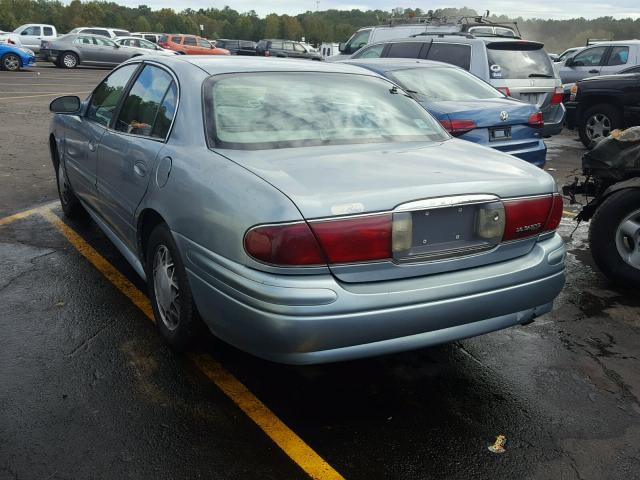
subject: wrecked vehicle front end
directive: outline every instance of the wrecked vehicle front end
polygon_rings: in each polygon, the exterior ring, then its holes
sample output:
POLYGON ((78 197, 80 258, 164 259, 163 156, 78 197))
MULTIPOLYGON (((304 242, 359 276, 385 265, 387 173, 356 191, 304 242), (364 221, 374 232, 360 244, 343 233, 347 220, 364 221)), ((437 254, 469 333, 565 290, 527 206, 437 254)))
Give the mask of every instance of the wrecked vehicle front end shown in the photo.
POLYGON ((640 127, 634 127, 624 130, 616 130, 609 136, 597 142, 594 147, 582 157, 583 178, 575 178, 573 184, 563 186, 563 193, 570 198, 571 204, 580 203, 584 206, 576 218, 577 222, 590 220, 589 231, 589 244, 594 261, 607 277, 624 286, 640 286, 640 127), (581 202, 578 198, 584 199, 585 203, 581 202))

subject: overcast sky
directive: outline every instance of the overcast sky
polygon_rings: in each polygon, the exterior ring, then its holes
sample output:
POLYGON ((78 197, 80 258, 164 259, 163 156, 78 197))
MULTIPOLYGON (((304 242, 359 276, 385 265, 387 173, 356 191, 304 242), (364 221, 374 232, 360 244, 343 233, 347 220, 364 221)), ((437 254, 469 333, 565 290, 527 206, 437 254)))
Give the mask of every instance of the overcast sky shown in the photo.
MULTIPOLYGON (((395 7, 432 9, 448 7, 460 7, 465 6, 476 9, 479 13, 489 9, 492 13, 513 16, 566 19, 582 16, 588 18, 607 16, 640 18, 640 0, 616 0, 608 4, 605 0, 539 0, 526 2, 521 0, 452 0, 447 3, 432 3, 418 1, 409 3, 396 2, 392 0, 320 0, 318 6, 321 11, 332 8, 347 10, 357 8, 362 10, 373 9, 390 10, 395 7)), ((185 0, 178 2, 167 0, 122 0, 119 3, 135 6, 142 3, 154 8, 171 7, 179 10, 188 7, 196 9, 213 7, 221 8, 226 4, 242 13, 254 8, 260 17, 273 12, 281 14, 296 14, 316 9, 316 0, 230 0, 226 1, 198 0, 185 0)))

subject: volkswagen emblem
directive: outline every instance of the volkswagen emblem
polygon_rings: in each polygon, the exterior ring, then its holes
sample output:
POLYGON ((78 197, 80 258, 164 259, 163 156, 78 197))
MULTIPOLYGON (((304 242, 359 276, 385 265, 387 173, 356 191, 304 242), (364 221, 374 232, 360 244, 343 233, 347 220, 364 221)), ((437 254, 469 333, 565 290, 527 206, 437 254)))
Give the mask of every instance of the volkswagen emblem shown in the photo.
POLYGON ((507 111, 501 111, 499 115, 499 119, 504 122, 508 120, 509 115, 507 111))

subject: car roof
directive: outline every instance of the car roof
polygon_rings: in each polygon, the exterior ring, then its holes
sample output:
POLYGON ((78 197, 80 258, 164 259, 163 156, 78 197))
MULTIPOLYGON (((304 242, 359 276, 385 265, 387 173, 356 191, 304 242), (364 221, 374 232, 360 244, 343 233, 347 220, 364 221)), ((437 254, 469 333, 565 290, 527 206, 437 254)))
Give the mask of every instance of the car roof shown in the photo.
POLYGON ((187 62, 201 69, 211 75, 234 73, 263 72, 303 72, 336 73, 354 74, 380 77, 374 73, 360 67, 339 62, 313 62, 306 60, 300 60, 283 58, 240 56, 195 56, 178 55, 164 57, 153 56, 154 62, 159 62, 170 66, 175 62, 187 62))
POLYGON ((640 44, 640 40, 638 39, 634 39, 630 40, 626 40, 606 41, 599 41, 585 47, 580 47, 583 48, 598 46, 622 45, 636 44, 640 44))
POLYGON ((372 58, 370 59, 354 59, 341 61, 337 63, 342 63, 364 67, 379 73, 387 72, 397 70, 403 70, 411 68, 431 68, 435 67, 459 69, 454 65, 443 62, 429 60, 415 59, 391 58, 372 58))

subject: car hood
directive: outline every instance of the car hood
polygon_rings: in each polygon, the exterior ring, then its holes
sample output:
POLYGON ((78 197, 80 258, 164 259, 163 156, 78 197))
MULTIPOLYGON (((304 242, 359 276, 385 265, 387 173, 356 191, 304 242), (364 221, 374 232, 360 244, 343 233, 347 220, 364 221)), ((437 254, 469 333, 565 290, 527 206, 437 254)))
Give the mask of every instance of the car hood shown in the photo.
POLYGON ((438 196, 478 193, 496 194, 500 197, 514 197, 555 192, 555 182, 550 175, 526 162, 494 150, 457 139, 451 139, 443 142, 344 145, 264 150, 235 150, 221 149, 216 151, 252 172, 277 188, 290 198, 307 219, 354 213, 382 211, 389 210, 405 202, 438 196))
POLYGON ((423 106, 435 116, 438 120, 447 119, 461 119, 474 120, 479 127, 486 127, 500 125, 511 125, 524 124, 528 123, 529 116, 537 111, 537 108, 530 104, 504 98, 458 101, 420 102, 423 106), (507 112, 507 119, 503 121, 500 117, 501 112, 507 112))

